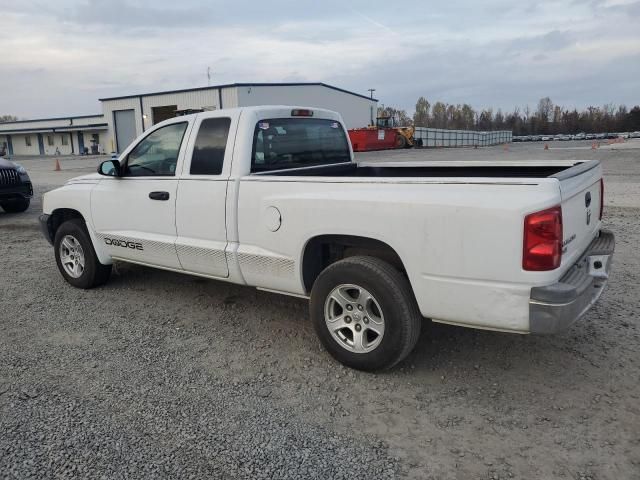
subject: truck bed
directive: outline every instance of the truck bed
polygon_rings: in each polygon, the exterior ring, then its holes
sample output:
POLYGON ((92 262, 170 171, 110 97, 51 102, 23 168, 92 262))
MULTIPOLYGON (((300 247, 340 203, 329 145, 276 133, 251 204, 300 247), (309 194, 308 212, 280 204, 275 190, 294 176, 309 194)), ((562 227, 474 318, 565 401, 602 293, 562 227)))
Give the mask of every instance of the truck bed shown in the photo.
POLYGON ((598 162, 554 161, 446 161, 379 161, 350 163, 302 169, 281 170, 261 173, 261 175, 290 176, 343 177, 372 178, 435 178, 439 177, 448 178, 454 177, 471 178, 545 178, 559 176, 573 167, 580 165, 584 168, 575 169, 571 172, 577 173, 593 167, 598 162))

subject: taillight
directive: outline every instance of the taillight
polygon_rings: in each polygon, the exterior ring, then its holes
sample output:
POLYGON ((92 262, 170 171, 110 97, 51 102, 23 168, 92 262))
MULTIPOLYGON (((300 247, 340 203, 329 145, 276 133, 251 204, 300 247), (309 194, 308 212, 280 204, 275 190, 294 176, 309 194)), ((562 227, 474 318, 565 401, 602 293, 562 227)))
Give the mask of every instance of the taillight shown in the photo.
POLYGON ((523 261, 522 265, 524 270, 533 271, 546 271, 555 269, 559 267, 561 262, 563 230, 562 229, 562 211, 560 206, 556 206, 542 211, 533 213, 526 216, 524 222, 523 261))
POLYGON ((599 220, 602 220, 603 216, 604 198, 604 182, 602 177, 600 180, 600 203, 599 216, 599 220))

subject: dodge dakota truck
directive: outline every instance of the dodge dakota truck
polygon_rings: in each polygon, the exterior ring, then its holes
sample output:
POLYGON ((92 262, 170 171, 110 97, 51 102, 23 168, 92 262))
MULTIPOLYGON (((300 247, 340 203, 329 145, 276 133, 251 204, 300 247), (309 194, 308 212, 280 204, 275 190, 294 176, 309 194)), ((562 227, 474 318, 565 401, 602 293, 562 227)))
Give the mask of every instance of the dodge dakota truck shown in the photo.
POLYGON ((598 161, 548 161, 356 162, 340 114, 322 109, 285 106, 263 106, 198 113, 169 119, 148 129, 116 159, 103 162, 95 174, 75 178, 44 196, 40 227, 53 247, 58 268, 65 280, 78 288, 91 288, 107 282, 113 261, 122 261, 219 280, 309 299, 311 320, 322 344, 337 360, 355 369, 374 370, 392 367, 408 355, 416 344, 423 319, 461 326, 523 334, 555 333, 566 329, 595 303, 607 283, 614 247, 614 234, 601 228, 603 204, 603 170, 598 161))

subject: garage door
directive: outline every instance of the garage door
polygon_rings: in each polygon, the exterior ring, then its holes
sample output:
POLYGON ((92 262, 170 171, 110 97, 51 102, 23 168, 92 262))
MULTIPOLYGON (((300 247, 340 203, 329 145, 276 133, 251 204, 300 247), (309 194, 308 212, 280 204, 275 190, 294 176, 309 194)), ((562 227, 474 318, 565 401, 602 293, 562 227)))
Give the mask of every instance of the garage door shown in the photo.
POLYGON ((136 137, 135 118, 134 109, 129 110, 120 110, 114 112, 115 131, 116 135, 117 149, 118 153, 122 153, 136 137))

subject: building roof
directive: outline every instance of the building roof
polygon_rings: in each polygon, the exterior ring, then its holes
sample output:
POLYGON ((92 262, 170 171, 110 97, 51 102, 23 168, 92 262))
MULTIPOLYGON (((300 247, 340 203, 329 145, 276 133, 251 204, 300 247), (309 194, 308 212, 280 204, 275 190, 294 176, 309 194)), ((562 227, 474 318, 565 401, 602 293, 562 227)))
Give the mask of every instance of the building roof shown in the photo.
POLYGON ((50 126, 45 125, 32 127, 28 128, 0 130, 0 135, 6 135, 24 133, 24 134, 31 133, 51 133, 72 131, 93 130, 101 130, 109 128, 107 123, 100 123, 98 124, 75 125, 65 126, 50 126))
POLYGON ((83 119, 88 118, 103 117, 102 113, 91 115, 70 116, 60 117, 46 118, 30 119, 11 121, 0 121, 0 126, 10 124, 16 124, 36 122, 45 121, 57 121, 64 120, 83 119))
POLYGON ((142 97, 190 92, 208 90, 215 90, 223 88, 244 87, 259 87, 263 86, 267 87, 294 86, 321 86, 338 91, 377 102, 378 100, 374 98, 320 82, 295 82, 291 83, 236 83, 194 88, 174 90, 163 91, 133 95, 129 95, 104 98, 99 99, 100 101, 104 101, 135 98, 142 97))

